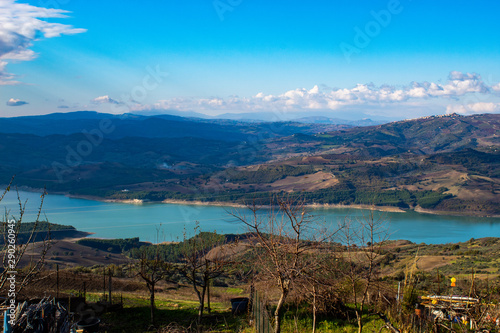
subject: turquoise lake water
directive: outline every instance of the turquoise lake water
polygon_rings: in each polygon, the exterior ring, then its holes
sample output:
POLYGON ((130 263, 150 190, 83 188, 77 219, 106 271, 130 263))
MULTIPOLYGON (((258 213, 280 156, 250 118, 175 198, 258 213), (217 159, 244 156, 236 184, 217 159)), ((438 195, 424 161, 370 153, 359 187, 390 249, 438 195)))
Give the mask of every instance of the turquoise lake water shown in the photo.
MULTIPOLYGON (((248 231, 227 212, 235 209, 228 207, 204 206, 152 203, 138 205, 119 203, 111 203, 72 198, 61 195, 46 195, 42 211, 52 223, 71 225, 82 231, 96 233, 93 237, 108 238, 122 238, 139 237, 144 241, 173 241, 182 239, 184 230, 192 231, 197 220, 203 231, 216 231, 220 233, 242 233, 248 231)), ((462 217, 425 214, 412 212, 400 213, 387 213, 375 212, 376 216, 383 214, 386 221, 385 227, 391 239, 404 239, 419 243, 435 244, 466 241, 471 238, 492 237, 500 237, 500 218, 462 217)), ((334 228, 347 217, 352 220, 361 219, 369 214, 369 211, 354 209, 321 209, 310 210, 319 221, 334 228)), ((28 222, 33 220, 40 203, 40 193, 20 192, 22 200, 28 200, 26 215, 22 221, 28 222)), ((10 210, 10 215, 19 216, 19 209, 16 193, 11 191, 0 204, 2 210, 10 210)))

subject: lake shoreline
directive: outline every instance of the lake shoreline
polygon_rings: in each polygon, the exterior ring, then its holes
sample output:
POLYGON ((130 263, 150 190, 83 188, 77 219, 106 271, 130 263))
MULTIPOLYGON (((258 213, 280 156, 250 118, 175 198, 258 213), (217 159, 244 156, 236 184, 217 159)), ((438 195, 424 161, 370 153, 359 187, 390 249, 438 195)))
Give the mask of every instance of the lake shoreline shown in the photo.
MULTIPOLYGON (((465 212, 443 211, 424 209, 418 206, 410 209, 402 209, 398 207, 390 206, 380 206, 357 204, 348 205, 340 204, 325 204, 313 203, 311 204, 306 204, 305 207, 313 209, 351 209, 368 210, 384 212, 399 213, 415 212, 423 214, 456 216, 473 217, 500 218, 500 215, 486 215, 479 212, 465 212)), ((147 201, 140 199, 108 199, 94 196, 72 195, 60 193, 69 197, 104 202, 140 205, 150 203, 158 203, 197 206, 210 206, 219 207, 242 208, 247 208, 247 205, 231 202, 213 202, 195 201, 172 199, 168 199, 161 201, 147 201)), ((269 205, 263 205, 262 208, 269 208, 269 205)))
MULTIPOLYGON (((412 211, 423 214, 474 217, 500 218, 500 215, 490 215, 475 211, 469 212, 443 211, 422 208, 418 206, 408 209, 402 209, 398 207, 390 206, 380 206, 357 204, 348 205, 340 204, 325 204, 313 203, 311 204, 306 204, 306 208, 317 209, 354 209, 378 211, 382 212, 401 213, 411 212, 412 211)), ((59 195, 63 195, 67 197, 72 198, 111 203, 118 203, 140 205, 150 203, 179 204, 177 205, 206 206, 240 208, 247 208, 247 205, 230 202, 213 202, 195 201, 172 199, 168 199, 161 201, 147 201, 140 199, 109 199, 101 197, 88 195, 77 195, 64 192, 52 192, 49 194, 59 195)), ((29 192, 43 192, 43 189, 32 188, 25 186, 21 186, 18 190, 29 192)), ((261 206, 265 208, 270 206, 261 206)), ((1 186, 6 187, 6 185, 1 186)))
MULTIPOLYGON (((150 203, 158 203, 179 205, 202 206, 227 207, 234 208, 247 208, 247 205, 230 202, 211 202, 168 199, 161 201, 146 201, 139 199, 109 199, 92 196, 84 196, 63 194, 69 197, 103 202, 118 203, 140 205, 150 203)), ((400 208, 391 206, 382 206, 362 205, 358 204, 354 205, 330 204, 322 204, 315 203, 311 204, 306 204, 305 207, 313 209, 334 209, 338 208, 345 209, 359 209, 399 213, 405 213, 409 210, 404 210, 400 208)), ((262 205, 263 208, 269 208, 269 205, 262 205)))
MULTIPOLYGON (((172 241, 182 239, 184 230, 190 230, 198 222, 203 230, 216 230, 221 233, 240 234, 246 231, 230 213, 250 213, 243 206, 232 203, 214 203, 174 201, 165 204, 153 203, 138 200, 126 201, 103 202, 103 198, 95 198, 87 196, 68 196, 50 193, 46 198, 43 209, 52 224, 73 225, 76 229, 96 233, 85 237, 109 239, 140 237, 141 241, 157 242, 154 237, 158 231, 158 227, 162 228, 162 241, 172 241)), ((389 207, 388 211, 374 214, 386 219, 391 239, 404 239, 418 243, 436 244, 449 243, 500 234, 500 218, 490 218, 470 217, 419 213, 413 210, 406 210, 404 215, 400 211, 393 212, 395 207, 389 207)), ((324 220, 327 225, 334 225, 350 216, 356 221, 370 215, 370 211, 359 209, 374 208, 378 209, 383 207, 349 206, 337 205, 311 205, 309 213, 324 220)), ((19 192, 22 200, 29 200, 27 220, 36 216, 40 202, 40 191, 34 192, 19 192)), ((18 208, 16 191, 11 191, 6 201, 1 203, 14 210, 18 208)), ((266 214, 268 210, 264 208, 260 214, 266 214)))

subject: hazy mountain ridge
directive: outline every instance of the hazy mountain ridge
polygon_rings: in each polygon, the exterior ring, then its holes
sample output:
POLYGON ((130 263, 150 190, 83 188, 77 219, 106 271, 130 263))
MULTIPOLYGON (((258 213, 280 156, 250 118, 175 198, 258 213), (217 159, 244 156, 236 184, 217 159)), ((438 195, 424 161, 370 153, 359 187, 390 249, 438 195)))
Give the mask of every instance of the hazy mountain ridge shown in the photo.
POLYGON ((108 121, 107 126, 113 129, 106 133, 106 138, 113 139, 118 139, 126 137, 146 137, 150 138, 173 137, 186 137, 191 136, 212 139, 219 139, 240 140, 244 139, 244 134, 237 130, 215 124, 208 124, 185 118, 174 116, 140 116, 129 114, 119 116, 86 111, 82 112, 53 114, 42 116, 7 118, 0 118, 0 132, 5 133, 31 134, 45 136, 58 134, 67 135, 100 129, 103 121, 108 121))
POLYGON ((107 139, 120 139, 126 137, 169 138, 193 137, 214 140, 232 141, 261 140, 263 135, 267 137, 273 137, 290 135, 296 133, 315 133, 321 131, 328 131, 351 127, 350 125, 334 124, 305 124, 291 121, 271 123, 262 121, 251 123, 226 119, 211 119, 189 118, 172 115, 156 115, 148 116, 132 114, 116 115, 99 113, 92 111, 81 111, 68 113, 57 113, 39 116, 0 118, 0 133, 8 133, 31 134, 41 136, 56 135, 54 134, 67 135, 79 133, 83 131, 91 132, 101 128, 104 121, 106 127, 112 128, 106 134, 107 139))

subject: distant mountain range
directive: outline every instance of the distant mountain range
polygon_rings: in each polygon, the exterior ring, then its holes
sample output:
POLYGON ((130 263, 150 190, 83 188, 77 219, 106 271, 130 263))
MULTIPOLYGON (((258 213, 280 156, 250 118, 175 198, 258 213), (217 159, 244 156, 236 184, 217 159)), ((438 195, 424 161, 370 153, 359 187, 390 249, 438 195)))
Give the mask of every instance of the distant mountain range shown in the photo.
POLYGON ((380 117, 375 120, 369 119, 367 115, 359 112, 350 112, 344 115, 350 119, 332 118, 330 112, 321 112, 321 111, 310 113, 312 112, 262 112, 240 113, 227 113, 211 116, 205 114, 192 111, 162 110, 149 110, 136 113, 143 116, 151 116, 170 115, 182 117, 202 119, 213 120, 233 120, 241 122, 293 122, 306 123, 329 124, 360 126, 368 126, 386 123, 395 120, 390 118, 380 117))
MULTIPOLYGON (((353 123, 340 125, 340 120, 320 116, 303 118, 293 122, 252 122, 224 119, 185 118, 173 115, 113 115, 82 111, 29 117, 0 118, 0 174, 4 184, 15 174, 16 184, 34 187, 47 187, 48 191, 115 199, 237 201, 259 198, 263 200, 273 192, 299 193, 311 203, 332 204, 371 204, 396 207, 400 209, 416 209, 500 216, 500 115, 489 114, 465 117, 457 115, 423 118, 369 126, 357 127, 353 123)), ((356 124, 371 125, 371 119, 356 124)))
POLYGON ((378 120, 372 120, 368 118, 363 114, 353 114, 351 119, 332 118, 325 112, 320 112, 317 114, 312 116, 307 113, 292 112, 288 113, 258 112, 253 113, 229 113, 221 114, 212 118, 219 119, 223 119, 236 120, 246 122, 260 122, 264 121, 269 122, 277 122, 288 121, 304 123, 325 124, 336 124, 358 126, 370 126, 390 122, 390 119, 382 118, 378 120))
POLYGON ((57 134, 68 135, 98 129, 102 121, 109 121, 113 129, 107 133, 106 138, 111 139, 116 139, 128 137, 166 138, 193 137, 229 141, 239 141, 247 139, 257 133, 265 132, 271 136, 277 136, 290 135, 296 133, 314 133, 320 131, 326 131, 353 126, 345 124, 330 122, 320 124, 305 122, 276 122, 272 126, 275 130, 268 130, 270 123, 261 121, 251 123, 240 121, 224 119, 211 119, 189 118, 172 115, 158 115, 148 116, 131 114, 117 115, 99 113, 92 111, 82 111, 67 113, 57 113, 39 116, 14 117, 10 118, 0 118, 0 133, 34 134, 33 135, 45 136, 57 134))

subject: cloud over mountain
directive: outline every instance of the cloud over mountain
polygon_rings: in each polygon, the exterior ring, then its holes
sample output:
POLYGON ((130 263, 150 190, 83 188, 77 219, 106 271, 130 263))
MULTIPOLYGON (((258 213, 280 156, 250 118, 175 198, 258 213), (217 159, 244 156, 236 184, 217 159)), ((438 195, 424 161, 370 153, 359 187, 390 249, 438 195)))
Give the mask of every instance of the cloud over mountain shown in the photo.
MULTIPOLYGON (((343 107, 358 106, 384 106, 404 104, 411 105, 431 99, 446 101, 457 100, 461 97, 470 94, 478 94, 491 95, 493 91, 500 91, 500 84, 489 86, 484 82, 479 74, 454 71, 449 74, 447 83, 423 82, 412 82, 406 86, 398 87, 390 85, 358 84, 352 88, 321 88, 317 85, 310 89, 299 88, 276 95, 259 93, 251 97, 236 97, 222 98, 218 97, 206 98, 176 98, 165 100, 161 100, 152 105, 141 106, 137 109, 165 109, 207 111, 233 110, 246 111, 273 111, 336 110, 343 107)), ((487 112, 498 112, 496 108, 479 103, 479 105, 471 106, 471 110, 483 109, 487 112)))
POLYGON ((107 95, 103 95, 105 96, 100 96, 92 100, 92 103, 97 104, 121 104, 118 101, 111 98, 107 95))
POLYGON ((17 99, 10 98, 6 103, 7 106, 21 106, 26 104, 30 104, 28 102, 17 99))
POLYGON ((500 112, 500 103, 486 102, 476 102, 478 103, 473 103, 462 105, 449 105, 447 108, 447 114, 456 113, 466 115, 476 114, 491 113, 495 113, 500 112))

